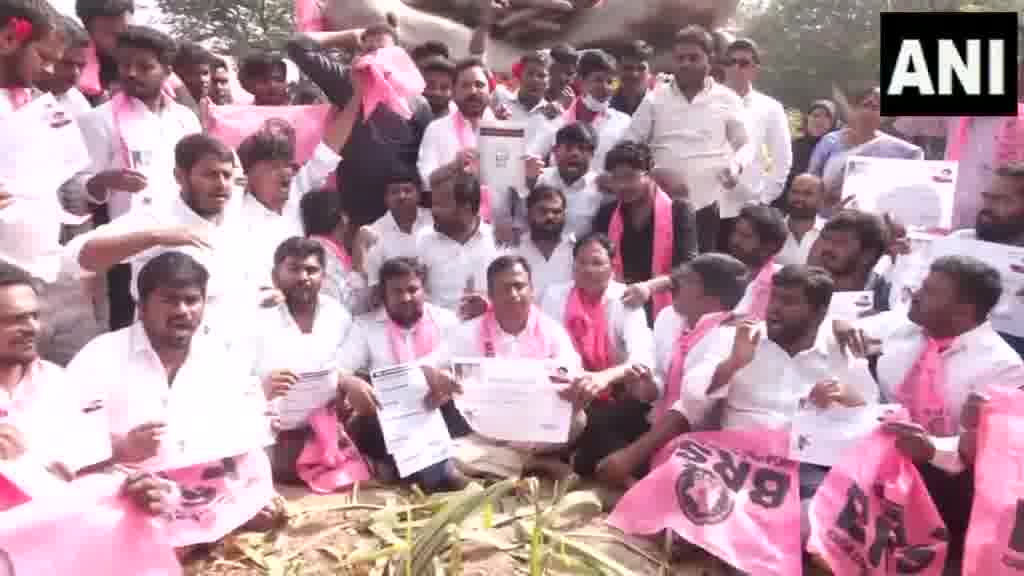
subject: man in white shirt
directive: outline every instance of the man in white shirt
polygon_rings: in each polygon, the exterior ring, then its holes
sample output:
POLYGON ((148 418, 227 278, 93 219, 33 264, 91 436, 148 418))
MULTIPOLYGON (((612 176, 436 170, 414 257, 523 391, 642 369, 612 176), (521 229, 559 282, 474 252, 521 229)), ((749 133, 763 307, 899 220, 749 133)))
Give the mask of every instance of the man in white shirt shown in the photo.
POLYGON ((595 170, 591 169, 595 150, 599 142, 598 135, 592 125, 580 122, 575 122, 563 126, 556 132, 553 153, 555 165, 544 168, 536 179, 536 184, 557 188, 563 192, 567 200, 566 211, 566 232, 580 239, 591 231, 594 219, 602 205, 616 201, 614 195, 604 196, 598 185, 598 176, 604 169, 595 170))
POLYGON ((648 413, 659 392, 654 376, 654 350, 653 337, 643 309, 628 307, 623 300, 626 286, 613 280, 612 260, 614 247, 606 235, 594 233, 580 240, 574 247, 573 282, 550 288, 542 302, 542 310, 555 320, 561 320, 582 360, 584 369, 602 395, 587 409, 587 426, 578 441, 573 463, 575 472, 583 476, 592 476, 599 461, 610 453, 627 445, 649 429, 648 413))
MULTIPOLYGON (((283 302, 274 307, 259 310, 252 332, 253 336, 247 352, 252 359, 252 373, 270 385, 264 391, 270 401, 285 395, 296 382, 299 374, 334 368, 338 352, 348 335, 352 324, 352 317, 336 300, 320 294, 325 261, 325 249, 318 241, 301 237, 285 239, 273 256, 273 286, 283 294, 283 302)), ((311 427, 304 425, 297 428, 282 430, 270 454, 275 481, 294 483, 299 481, 295 468, 296 461, 311 433, 311 427)))
POLYGON ((417 236, 434 228, 434 221, 430 209, 420 206, 423 189, 423 184, 415 167, 405 164, 394 165, 386 181, 385 198, 388 213, 370 225, 362 227, 359 233, 359 240, 368 246, 366 258, 366 273, 368 285, 372 287, 379 283, 379 270, 383 263, 389 259, 401 257, 415 257, 417 236))
POLYGON ((423 96, 430 106, 434 119, 442 117, 451 112, 454 105, 452 101, 453 89, 455 81, 455 66, 447 56, 441 55, 432 55, 416 62, 425 82, 423 96))
POLYGON ((748 266, 752 275, 752 280, 743 299, 737 306, 737 311, 744 314, 750 314, 763 319, 768 304, 772 276, 780 267, 775 261, 775 257, 784 244, 787 234, 786 224, 780 211, 770 206, 762 205, 749 205, 742 208, 731 233, 728 253, 748 266))
MULTIPOLYGON (((109 102, 80 117, 80 125, 92 162, 83 179, 89 200, 97 205, 93 217, 96 226, 121 217, 133 208, 165 206, 171 202, 176 191, 171 177, 175 167, 173 146, 186 135, 202 132, 198 118, 191 110, 175 102, 161 92, 170 73, 176 44, 170 37, 151 28, 132 26, 118 37, 118 63, 124 77, 120 79, 121 92, 109 102)), ((107 277, 111 328, 116 329, 129 325, 135 316, 130 295, 131 277, 129 268, 120 267, 110 271, 107 277)))
MULTIPOLYGON (((383 302, 380 308, 357 319, 355 328, 338 354, 339 369, 342 375, 340 387, 358 415, 348 424, 354 440, 362 453, 373 462, 377 479, 397 476, 396 464, 389 454, 377 414, 379 404, 372 384, 366 376, 373 371, 408 363, 418 364, 424 372, 430 391, 424 400, 428 406, 440 410, 452 437, 464 436, 469 430, 451 400, 451 395, 458 387, 449 373, 440 367, 450 359, 447 350, 448 339, 458 325, 458 319, 450 312, 427 303, 424 290, 425 268, 413 258, 400 257, 385 261, 380 270, 383 302)), ((406 479, 418 483, 424 490, 460 489, 466 482, 447 460, 428 467, 406 479)))
POLYGON ((877 215, 857 210, 846 209, 837 213, 825 223, 811 247, 807 259, 807 265, 823 267, 833 278, 836 292, 872 291, 877 310, 888 310, 888 284, 882 276, 875 272, 875 268, 887 249, 887 231, 883 219, 877 215))
POLYGON ((677 66, 674 82, 660 83, 647 95, 634 115, 625 138, 648 144, 654 153, 655 174, 662 189, 674 196, 688 197, 697 212, 698 242, 701 252, 712 251, 719 245, 719 200, 736 189, 739 175, 752 161, 755 153, 746 124, 743 102, 738 95, 709 76, 713 47, 712 36, 701 26, 687 26, 676 35, 674 53, 677 66))
POLYGON ((486 270, 488 295, 493 307, 483 315, 460 325, 451 338, 449 351, 452 357, 470 357, 525 358, 550 361, 559 370, 551 376, 554 383, 564 386, 560 394, 575 407, 567 445, 546 445, 542 446, 500 443, 473 433, 456 440, 455 457, 457 466, 467 474, 486 474, 507 477, 520 476, 531 469, 559 475, 568 473, 568 468, 563 461, 561 452, 579 436, 586 424, 585 409, 598 392, 595 383, 581 374, 581 360, 564 328, 534 305, 529 266, 521 256, 504 255, 494 260, 486 270))
POLYGON ((423 232, 417 239, 416 257, 427 267, 426 289, 431 303, 454 312, 465 313, 464 307, 470 300, 478 302, 482 297, 487 267, 497 255, 492 228, 479 217, 481 187, 478 178, 460 169, 455 172, 447 174, 439 172, 434 174, 432 205, 434 228, 423 232))
MULTIPOLYGON (((198 488, 188 476, 223 469, 229 460, 235 470, 247 470, 247 478, 227 476, 217 496, 236 499, 238 526, 256 518, 268 501, 230 495, 235 490, 257 490, 256 485, 269 486, 271 468, 263 447, 270 436, 270 423, 265 414, 266 403, 260 381, 251 375, 245 357, 229 353, 221 336, 202 327, 209 273, 198 261, 180 252, 167 252, 150 260, 139 274, 139 320, 127 328, 101 335, 88 344, 68 366, 67 376, 82 385, 80 395, 83 409, 99 406, 98 411, 105 416, 112 448, 111 463, 140 468, 157 489, 164 474, 184 491, 198 488), (210 445, 217 454, 210 461, 184 462, 205 454, 210 445), (95 374, 107 374, 99 380, 95 374)), ((145 504, 160 504, 162 490, 132 492, 145 504)), ((132 486, 142 481, 133 476, 127 483, 132 486)))
POLYGON ((516 252, 525 258, 530 266, 534 292, 539 301, 543 302, 544 296, 550 287, 569 282, 572 278, 572 267, 575 238, 564 233, 566 218, 566 199, 561 190, 543 185, 536 185, 527 198, 527 214, 529 222, 529 235, 519 243, 516 252))
POLYGON ((971 392, 983 392, 988 386, 1001 383, 1002 377, 1022 367, 1021 357, 993 330, 988 318, 1003 293, 998 270, 970 256, 947 256, 933 262, 905 317, 894 311, 866 319, 859 324, 867 334, 881 340, 881 353, 877 361, 876 375, 883 400, 904 404, 913 422, 888 424, 885 429, 898 436, 897 446, 915 461, 950 534, 946 573, 959 573, 973 492, 972 472, 966 471, 958 450, 959 418, 971 392))
POLYGON ((793 264, 805 264, 812 245, 818 237, 824 221, 818 217, 818 212, 823 204, 824 186, 819 177, 809 174, 801 174, 794 178, 786 194, 786 219, 788 234, 784 246, 776 256, 777 263, 783 266, 793 264))
POLYGON ((722 197, 720 205, 720 217, 724 220, 733 217, 741 206, 748 201, 770 204, 782 194, 784 185, 792 164, 792 145, 788 119, 782 105, 775 99, 756 90, 753 85, 760 72, 760 54, 757 46, 751 39, 737 39, 727 47, 724 60, 725 72, 725 83, 742 98, 747 114, 747 127, 751 145, 754 151, 753 161, 740 177, 735 189, 722 197))
MULTIPOLYGON (((507 109, 510 121, 523 125, 526 130, 526 142, 531 142, 538 135, 549 130, 551 125, 559 121, 558 113, 562 110, 545 99, 545 94, 548 89, 550 57, 543 50, 525 53, 519 60, 519 87, 514 96, 497 98, 499 104, 507 109)), ((501 93, 496 91, 496 96, 501 93)))
POLYGON ((44 69, 44 75, 37 83, 38 87, 52 94, 70 115, 76 118, 92 110, 92 106, 77 87, 83 69, 87 63, 87 52, 90 40, 85 30, 74 19, 65 16, 61 18, 65 43, 62 57, 49 72, 44 69))
POLYGON ((603 169, 605 156, 610 149, 622 139, 629 125, 629 116, 609 107, 617 72, 614 58, 602 50, 588 50, 582 54, 579 60, 578 72, 582 87, 582 92, 560 119, 553 121, 547 125, 546 129, 534 135, 533 140, 527 142, 527 153, 544 159, 548 158, 556 144, 556 132, 564 126, 574 122, 580 122, 591 125, 597 134, 596 148, 590 164, 590 170, 599 172, 603 169))

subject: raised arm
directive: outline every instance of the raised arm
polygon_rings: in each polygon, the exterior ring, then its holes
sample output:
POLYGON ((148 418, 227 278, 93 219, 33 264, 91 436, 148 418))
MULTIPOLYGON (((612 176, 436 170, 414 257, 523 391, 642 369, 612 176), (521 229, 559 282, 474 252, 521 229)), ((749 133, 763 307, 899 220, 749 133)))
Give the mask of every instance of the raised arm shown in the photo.
POLYGON ((343 35, 354 31, 345 31, 337 33, 321 33, 316 35, 298 34, 292 37, 287 44, 287 55, 303 73, 311 79, 324 93, 333 104, 341 108, 347 105, 353 94, 353 88, 348 68, 331 58, 325 51, 334 42, 342 43, 343 35))

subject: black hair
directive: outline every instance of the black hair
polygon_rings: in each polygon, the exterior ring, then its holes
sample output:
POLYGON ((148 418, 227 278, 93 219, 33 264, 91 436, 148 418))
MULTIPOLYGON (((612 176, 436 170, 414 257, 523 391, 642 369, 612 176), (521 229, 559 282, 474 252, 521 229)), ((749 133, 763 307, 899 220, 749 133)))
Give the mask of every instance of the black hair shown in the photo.
POLYGON ((26 271, 18 267, 4 261, 0 261, 0 288, 5 288, 15 286, 27 285, 38 293, 38 288, 32 276, 26 271))
POLYGON ((619 52, 619 56, 620 60, 627 60, 647 61, 653 56, 653 48, 646 42, 642 40, 636 40, 626 44, 619 52))
POLYGON ((595 150, 599 143, 599 136, 595 128, 590 123, 574 122, 563 126, 555 133, 555 145, 580 145, 584 147, 589 148, 591 152, 595 150))
POLYGON ((558 63, 574 67, 578 65, 579 58, 579 54, 571 45, 564 43, 560 43, 551 48, 549 52, 551 60, 558 63))
POLYGON ((773 247, 772 253, 778 252, 785 244, 788 234, 785 219, 781 211, 771 206, 751 204, 742 207, 737 218, 746 220, 751 226, 758 237, 761 246, 773 247))
POLYGON ((538 184, 532 189, 527 197, 526 202, 527 210, 530 210, 536 204, 549 197, 557 197, 562 203, 563 208, 567 208, 567 200, 563 191, 559 188, 542 184, 538 184))
POLYGON ((118 17, 125 14, 133 14, 135 10, 134 0, 76 0, 75 7, 76 14, 87 29, 90 25, 92 20, 101 17, 118 17))
POLYGON ((550 55, 544 51, 538 50, 534 50, 526 53, 522 55, 519 61, 522 66, 524 67, 531 64, 538 65, 546 69, 549 67, 552 59, 550 55))
POLYGON ((310 256, 316 256, 321 267, 325 266, 326 255, 323 245, 318 241, 313 239, 300 236, 294 236, 288 238, 279 244, 274 253, 273 257, 274 267, 278 266, 288 258, 293 258, 303 260, 310 256))
POLYGON ((853 209, 844 209, 837 213, 825 223, 822 229, 822 233, 833 231, 850 231, 856 235, 863 251, 872 256, 872 261, 876 262, 886 252, 889 236, 886 226, 882 218, 876 214, 853 209))
MULTIPOLYGON (((1024 161, 1015 160, 1004 163, 996 168, 996 175, 1000 177, 1017 179, 1024 178, 1024 161)), ((1022 187, 1020 192, 1024 193, 1024 187, 1022 187)))
POLYGON ((295 149, 293 141, 288 134, 273 130, 260 129, 245 138, 238 147, 237 153, 243 169, 247 174, 258 162, 279 161, 290 163, 294 162, 295 154, 295 149))
POLYGON ((343 216, 347 212, 346 207, 341 195, 336 190, 324 189, 318 189, 304 195, 300 200, 300 210, 304 231, 307 236, 328 236, 333 234, 343 216))
POLYGON ((171 37, 160 31, 149 26, 129 26, 118 36, 117 43, 118 47, 129 47, 152 52, 160 63, 167 67, 171 67, 175 60, 177 52, 177 44, 171 37))
POLYGON ((601 232, 593 231, 585 235, 574 244, 573 249, 573 260, 577 258, 581 250, 588 244, 596 244, 606 251, 609 258, 613 258, 615 253, 615 244, 607 235, 601 232))
POLYGON ((788 288, 796 287, 801 289, 812 307, 819 312, 823 312, 827 310, 831 302, 832 295, 834 291, 834 282, 830 274, 824 268, 796 264, 785 266, 776 272, 772 278, 772 286, 788 288))
POLYGON ((420 68, 422 73, 433 72, 437 72, 445 74, 451 78, 454 83, 456 76, 456 71, 455 64, 445 57, 441 56, 430 56, 422 60, 420 68))
POLYGON ((616 62, 613 56, 602 50, 594 49, 584 51, 580 57, 577 70, 577 74, 580 79, 584 79, 593 74, 602 72, 612 74, 616 73, 616 62))
POLYGON ((379 286, 384 287, 390 279, 408 276, 417 276, 422 282, 426 277, 427 269, 416 257, 396 257, 385 260, 380 267, 378 275, 379 279, 379 286))
POLYGON ((484 70, 486 75, 490 78, 490 73, 486 64, 481 58, 474 56, 470 56, 456 62, 454 66, 454 74, 456 78, 466 70, 478 67, 484 70))
POLYGON ((752 39, 746 38, 742 38, 736 40, 729 44, 725 51, 726 56, 730 56, 734 51, 748 51, 752 53, 753 61, 757 64, 761 63, 760 51, 756 43, 752 39))
POLYGON ((486 270, 486 276, 488 291, 489 293, 493 292, 496 277, 503 272, 513 269, 517 265, 523 267, 532 283, 532 274, 530 266, 527 260, 522 256, 518 254, 504 254, 494 259, 489 265, 486 270))
POLYGON ((481 201, 481 183, 476 175, 465 171, 460 171, 453 180, 453 195, 456 206, 464 206, 469 207, 472 212, 478 213, 481 201))
POLYGON ((177 288, 198 288, 205 297, 209 277, 209 273, 203 265, 191 256, 179 251, 169 251, 160 254, 143 265, 138 275, 137 285, 140 302, 145 302, 149 295, 160 287, 177 288))
POLYGON ((84 47, 90 44, 91 40, 87 31, 74 19, 67 16, 60 15, 60 25, 62 26, 65 40, 65 50, 84 47))
POLYGON ((230 148, 218 139, 202 133, 197 133, 183 137, 174 147, 175 167, 188 173, 204 158, 212 156, 219 161, 234 164, 234 154, 230 148))
POLYGON ((385 187, 393 184, 404 184, 409 183, 414 185, 418 190, 423 191, 423 183, 420 174, 414 165, 404 162, 399 161, 390 165, 385 175, 384 183, 385 187))
POLYGON ((413 61, 418 62, 424 59, 429 58, 439 57, 447 60, 451 58, 450 48, 444 43, 436 40, 429 40, 414 47, 410 54, 413 61))
POLYGON ((858 106, 867 98, 874 93, 881 90, 877 80, 854 80, 848 83, 845 93, 845 95, 850 106, 858 106))
POLYGON ((255 51, 247 54, 242 60, 239 66, 238 76, 240 81, 252 79, 264 79, 272 77, 276 73, 280 73, 281 76, 287 76, 287 68, 284 58, 280 55, 276 53, 263 51, 255 51))
POLYGON ((229 70, 229 66, 227 61, 225 58, 215 55, 211 53, 211 57, 210 61, 211 71, 221 70, 219 69, 229 70))
POLYGON ((1001 298, 1003 289, 999 270, 972 256, 964 255, 952 255, 938 258, 930 265, 930 271, 942 273, 951 277, 957 283, 957 298, 960 303, 975 305, 976 321, 981 322, 985 320, 1001 298))
POLYGON ((627 140, 619 142, 608 151, 605 158, 605 171, 610 172, 621 166, 625 166, 638 171, 649 171, 652 167, 652 155, 649 147, 645 144, 627 140))
POLYGON ((674 41, 675 45, 691 45, 696 46, 702 50, 710 59, 714 54, 714 39, 707 29, 698 25, 688 25, 680 30, 676 35, 674 41))
POLYGON ((709 296, 717 297, 723 308, 727 310, 733 309, 742 299, 751 280, 750 272, 747 266, 737 259, 730 255, 722 253, 704 253, 674 269, 671 275, 673 291, 678 289, 685 274, 692 272, 700 277, 704 293, 709 296))
POLYGON ((202 65, 208 65, 212 66, 214 56, 206 49, 195 42, 187 41, 180 43, 175 59, 173 63, 175 70, 194 67, 202 65))

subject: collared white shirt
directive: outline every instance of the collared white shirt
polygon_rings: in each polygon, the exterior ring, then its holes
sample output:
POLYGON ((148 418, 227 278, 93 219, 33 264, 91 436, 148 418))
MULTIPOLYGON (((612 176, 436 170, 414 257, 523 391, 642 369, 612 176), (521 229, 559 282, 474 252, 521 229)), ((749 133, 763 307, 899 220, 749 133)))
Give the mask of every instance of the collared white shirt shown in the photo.
POLYGON ((371 247, 366 256, 366 270, 368 285, 372 286, 379 283, 379 271, 382 263, 390 259, 400 257, 415 257, 417 237, 421 234, 433 229, 434 222, 431 211, 426 208, 417 208, 416 218, 409 233, 404 232, 399 226, 390 210, 369 226, 378 236, 376 243, 371 247))
POLYGON ((505 106, 509 113, 509 121, 525 126, 526 130, 526 142, 530 142, 540 132, 547 129, 557 119, 549 119, 543 111, 548 104, 547 100, 542 98, 532 109, 527 109, 518 98, 518 93, 514 94, 507 92, 501 93, 495 91, 495 101, 505 106))
POLYGON ((103 461, 110 457, 110 443, 105 420, 94 417, 94 411, 84 412, 79 397, 79 382, 68 379, 63 368, 38 358, 27 366, 21 379, 9 393, 6 389, 0 388, 0 424, 13 425, 23 437, 26 449, 25 457, 42 465, 60 462, 75 471, 103 461))
MULTIPOLYGON (((582 361, 575 349, 571 339, 560 323, 541 312, 538 319, 540 330, 553 346, 556 355, 545 360, 552 360, 557 366, 567 369, 570 374, 578 374, 582 369, 582 361)), ((458 325, 450 344, 450 353, 452 357, 464 357, 477 358, 482 357, 481 324, 485 317, 480 317, 458 325)), ((510 359, 527 358, 529 336, 526 330, 516 335, 506 333, 498 323, 496 328, 494 357, 510 359)))
POLYGON ((817 383, 835 378, 844 386, 849 386, 868 404, 878 403, 878 390, 864 359, 850 357, 843 353, 831 330, 832 320, 827 318, 820 324, 813 347, 791 356, 763 334, 752 362, 735 373, 731 381, 711 394, 707 393, 718 365, 730 356, 736 331, 733 326, 721 326, 708 333, 688 354, 685 369, 685 388, 680 402, 674 409, 682 412, 693 422, 700 422, 705 418, 714 400, 725 399, 725 409, 722 427, 726 429, 779 428, 787 426, 817 383))
POLYGON ((107 170, 130 169, 143 173, 147 177, 148 187, 144 190, 134 194, 124 191, 110 190, 108 203, 111 220, 119 217, 134 208, 150 205, 165 205, 172 197, 177 196, 179 188, 174 179, 175 160, 174 155, 175 145, 185 136, 202 132, 202 128, 196 115, 189 109, 177 103, 164 99, 165 104, 156 114, 136 99, 133 103, 143 116, 135 121, 146 129, 122 130, 120 138, 116 129, 113 111, 113 100, 77 118, 92 161, 82 182, 84 186, 88 178, 107 170), (125 146, 129 155, 145 158, 145 164, 126 165, 125 146))
MULTIPOLYGON (((605 158, 608 151, 624 138, 630 125, 630 116, 626 115, 619 111, 609 107, 591 123, 598 136, 597 147, 590 165, 590 170, 599 173, 604 172, 605 158)), ((556 135, 559 130, 566 125, 576 121, 576 118, 569 119, 563 114, 548 122, 542 130, 538 130, 531 141, 527 141, 527 149, 528 153, 544 159, 548 158, 556 143, 556 135)), ((584 106, 580 101, 577 106, 584 106)))
MULTIPOLYGON (((607 327, 611 331, 616 355, 615 362, 619 364, 643 365, 653 369, 655 364, 653 335, 647 323, 646 314, 643 308, 629 308, 621 301, 627 287, 623 284, 612 281, 606 290, 603 298, 607 327)), ((548 316, 564 325, 568 300, 574 284, 568 283, 551 287, 542 301, 541 308, 548 316)))
MULTIPOLYGON (((708 77, 703 90, 696 95, 692 102, 680 91, 676 82, 659 83, 649 91, 633 116, 630 126, 623 138, 648 144, 652 150, 656 167, 673 172, 686 183, 695 209, 703 208, 725 196, 726 192, 719 179, 719 172, 732 166, 747 167, 753 159, 754 149, 749 144, 749 132, 743 102, 735 92, 708 77)), ((722 217, 731 217, 737 214, 722 213, 722 217)))
POLYGON ((478 292, 486 292, 486 269, 499 254, 494 239, 492 226, 480 221, 478 229, 464 245, 434 229, 426 231, 418 236, 416 252, 418 259, 427 267, 427 276, 426 287, 430 302, 438 306, 454 311, 458 309, 460 300, 468 288, 478 292))
MULTIPOLYGON (((339 352, 337 360, 338 368, 351 373, 361 370, 373 371, 402 363, 394 354, 389 330, 390 318, 385 308, 381 306, 377 310, 356 318, 353 327, 339 352)), ((458 318, 452 312, 424 302, 424 311, 434 323, 438 332, 437 346, 429 356, 417 359, 418 363, 438 366, 449 359, 447 348, 450 340, 459 323, 458 318)), ((404 358, 415 358, 415 340, 412 330, 398 326, 404 358)))
POLYGON ((165 422, 172 436, 174 429, 189 428, 198 425, 204 428, 218 422, 230 426, 232 419, 225 414, 226 409, 236 414, 246 411, 264 412, 266 403, 260 381, 250 374, 250 367, 243 356, 229 353, 223 340, 201 328, 193 337, 185 362, 178 371, 173 383, 169 383, 167 371, 157 355, 140 321, 126 328, 100 335, 84 347, 68 366, 67 375, 71 380, 83 386, 83 406, 101 404, 112 435, 123 435, 140 425, 153 421, 165 422))
POLYGON ((788 217, 787 220, 787 235, 783 248, 775 255, 775 262, 781 266, 799 264, 801 265, 806 264, 810 249, 820 233, 826 222, 823 218, 817 217, 813 226, 807 230, 801 239, 797 240, 788 225, 788 217))
MULTIPOLYGON (((455 111, 433 121, 427 125, 422 138, 417 161, 417 167, 426 190, 430 188, 430 177, 432 173, 441 167, 454 161, 457 155, 463 148, 456 130, 455 118, 459 115, 455 111)), ((476 147, 479 127, 474 128, 466 118, 469 138, 466 143, 466 147, 476 147)), ((495 121, 491 111, 487 108, 481 121, 495 121)))
POLYGON ((76 87, 71 87, 68 91, 59 95, 54 95, 55 100, 63 106, 65 110, 69 112, 73 118, 77 118, 91 111, 93 108, 89 102, 76 87))
POLYGON ((308 372, 334 367, 339 351, 349 334, 353 323, 351 315, 335 300, 327 296, 319 295, 311 333, 302 332, 285 302, 273 308, 260 309, 257 313, 254 325, 250 328, 253 338, 246 352, 252 356, 252 374, 262 378, 274 370, 289 370, 295 373, 308 372))
POLYGON ((285 240, 294 236, 304 236, 300 205, 303 196, 323 185, 330 173, 336 169, 341 157, 321 141, 307 162, 297 172, 290 183, 288 199, 282 207, 281 213, 270 210, 249 192, 244 192, 241 205, 242 222, 252 243, 252 249, 248 253, 250 261, 246 271, 247 280, 254 285, 272 287, 270 275, 273 267, 273 255, 277 247, 285 240))
POLYGON ((735 193, 722 196, 726 212, 731 215, 736 215, 744 203, 749 202, 771 203, 781 195, 792 164, 792 145, 788 119, 782 106, 776 99, 752 89, 741 98, 747 114, 747 124, 754 155, 753 160, 740 176, 735 193), (738 206, 732 205, 737 201, 741 202, 738 206))
POLYGON ((545 185, 562 191, 566 198, 566 221, 564 231, 578 239, 587 235, 592 229, 593 221, 604 202, 604 197, 597 185, 597 179, 601 171, 589 171, 571 184, 566 183, 561 176, 557 166, 549 166, 542 171, 537 180, 537 185, 545 185))
POLYGON ((573 278, 573 254, 575 243, 575 238, 564 234, 561 242, 557 245, 549 258, 544 255, 530 237, 526 234, 516 248, 516 252, 521 256, 526 259, 530 267, 531 279, 535 300, 542 303, 545 293, 549 288, 559 284, 571 283, 573 278))
POLYGON ((668 381, 671 364, 676 351, 676 345, 680 336, 689 326, 687 318, 679 313, 674 306, 667 306, 660 311, 654 320, 653 331, 655 367, 654 372, 660 391, 664 391, 664 384, 668 381))

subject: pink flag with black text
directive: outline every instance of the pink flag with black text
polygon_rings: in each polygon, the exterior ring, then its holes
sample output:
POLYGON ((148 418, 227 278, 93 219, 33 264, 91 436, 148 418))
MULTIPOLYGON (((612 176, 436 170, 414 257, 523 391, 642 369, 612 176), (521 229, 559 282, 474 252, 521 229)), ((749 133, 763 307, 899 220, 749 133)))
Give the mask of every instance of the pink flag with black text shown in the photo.
POLYGON ((758 575, 800 575, 801 569, 800 515, 798 464, 778 454, 776 448, 788 445, 788 432, 771 430, 728 430, 683 434, 671 457, 651 472, 624 495, 608 519, 609 524, 629 534, 647 535, 668 529, 742 571, 758 575))
POLYGON ((811 500, 809 513, 810 531, 808 551, 820 557, 836 576, 879 576, 895 574, 941 575, 947 552, 948 532, 914 464, 894 446, 894 437, 878 430, 866 439, 831 469, 811 500))
POLYGON ((209 134, 219 139, 230 147, 235 148, 248 136, 262 129, 275 130, 295 133, 295 162, 303 164, 310 158, 323 137, 325 124, 331 109, 330 105, 295 106, 211 105, 205 110, 206 128, 209 134))
POLYGON ((977 442, 977 456, 974 469, 974 496, 966 541, 963 575, 968 576, 979 575, 1024 574, 1024 390, 1005 387, 992 387, 987 390, 990 400, 981 408, 977 442))

